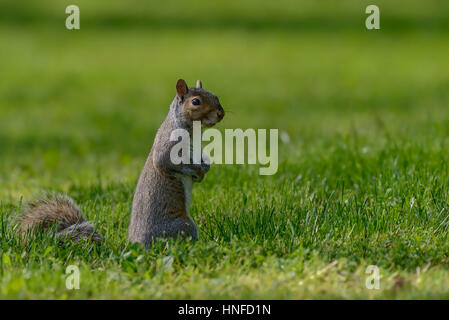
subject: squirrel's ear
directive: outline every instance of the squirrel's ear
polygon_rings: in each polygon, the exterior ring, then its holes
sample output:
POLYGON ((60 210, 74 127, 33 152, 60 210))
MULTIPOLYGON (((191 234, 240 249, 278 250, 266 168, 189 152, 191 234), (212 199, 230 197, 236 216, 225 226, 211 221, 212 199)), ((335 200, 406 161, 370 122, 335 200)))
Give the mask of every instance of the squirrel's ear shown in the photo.
POLYGON ((196 84, 196 88, 202 88, 202 84, 201 80, 197 80, 196 84))
POLYGON ((182 79, 179 79, 177 82, 176 87, 177 92, 179 96, 180 96, 182 100, 187 93, 188 91, 188 89, 186 82, 182 79))

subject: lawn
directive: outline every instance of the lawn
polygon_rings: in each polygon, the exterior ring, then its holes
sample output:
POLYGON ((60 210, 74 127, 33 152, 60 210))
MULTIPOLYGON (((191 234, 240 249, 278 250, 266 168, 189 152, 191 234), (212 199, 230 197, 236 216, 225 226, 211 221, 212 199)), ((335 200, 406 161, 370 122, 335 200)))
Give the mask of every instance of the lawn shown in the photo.
POLYGON ((170 299, 175 298, 250 299, 449 298, 449 3, 442 1, 409 1, 407 7, 384 0, 376 1, 381 10, 381 30, 367 31, 364 23, 367 1, 275 1, 228 1, 221 3, 194 1, 188 5, 178 1, 142 5, 140 1, 76 1, 81 11, 81 30, 65 30, 65 6, 76 2, 30 1, 27 5, 7 0, 0 3, 0 299, 170 299), (203 87, 218 95, 227 114, 217 128, 279 128, 279 171, 273 176, 259 176, 259 165, 213 165, 205 180, 194 187, 191 215, 199 227, 199 242, 176 243, 148 250, 126 241, 134 188, 159 124, 163 121, 175 93, 176 80, 182 76, 192 86, 197 78, 203 80, 203 87), (85 243, 59 245, 51 234, 41 234, 26 244, 15 230, 15 220, 23 202, 39 197, 45 190, 69 194, 106 239, 101 247, 85 243), (66 267, 76 264, 80 271, 80 290, 66 289, 66 267), (378 266, 381 278, 379 290, 366 288, 368 265, 378 266))

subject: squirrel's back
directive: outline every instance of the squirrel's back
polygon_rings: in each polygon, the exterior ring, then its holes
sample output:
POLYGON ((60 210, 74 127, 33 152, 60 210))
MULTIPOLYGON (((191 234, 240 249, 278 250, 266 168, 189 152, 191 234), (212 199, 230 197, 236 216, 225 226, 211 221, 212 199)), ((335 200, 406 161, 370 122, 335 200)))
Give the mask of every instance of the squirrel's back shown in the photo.
POLYGON ((94 231, 93 227, 83 216, 80 210, 72 199, 68 196, 56 194, 52 194, 38 200, 26 203, 19 217, 19 225, 21 232, 26 234, 35 231, 39 229, 44 231, 56 225, 57 236, 63 239, 70 238, 75 242, 82 238, 93 241, 100 244, 102 240, 102 236, 94 231))

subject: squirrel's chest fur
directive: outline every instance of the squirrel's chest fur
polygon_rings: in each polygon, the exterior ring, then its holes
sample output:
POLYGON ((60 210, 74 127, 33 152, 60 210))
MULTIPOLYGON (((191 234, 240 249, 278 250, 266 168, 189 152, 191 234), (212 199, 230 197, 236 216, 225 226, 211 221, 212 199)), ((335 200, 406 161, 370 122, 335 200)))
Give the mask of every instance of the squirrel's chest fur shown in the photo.
MULTIPOLYGON (((193 182, 192 176, 186 175, 177 174, 176 177, 182 184, 184 189, 185 203, 185 211, 187 216, 189 216, 190 212, 190 206, 192 198, 192 194, 193 182)), ((191 138, 190 143, 190 154, 193 154, 193 142, 191 138)))

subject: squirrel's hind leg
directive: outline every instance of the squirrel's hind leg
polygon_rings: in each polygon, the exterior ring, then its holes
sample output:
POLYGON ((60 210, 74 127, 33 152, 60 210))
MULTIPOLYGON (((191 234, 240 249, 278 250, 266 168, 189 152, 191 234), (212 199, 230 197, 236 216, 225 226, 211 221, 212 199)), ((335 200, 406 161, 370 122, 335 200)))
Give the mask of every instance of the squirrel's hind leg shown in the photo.
POLYGON ((165 223, 158 224, 153 227, 153 231, 145 243, 147 247, 151 246, 155 242, 162 240, 171 238, 175 239, 180 238, 190 238, 194 241, 198 240, 198 234, 197 227, 194 221, 190 218, 186 219, 182 218, 178 218, 165 223))

